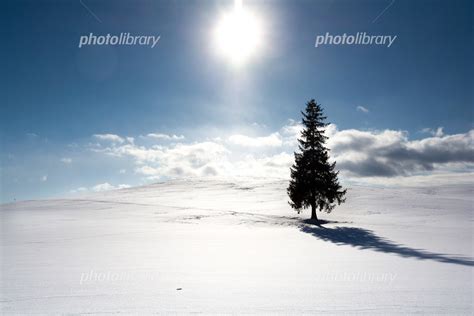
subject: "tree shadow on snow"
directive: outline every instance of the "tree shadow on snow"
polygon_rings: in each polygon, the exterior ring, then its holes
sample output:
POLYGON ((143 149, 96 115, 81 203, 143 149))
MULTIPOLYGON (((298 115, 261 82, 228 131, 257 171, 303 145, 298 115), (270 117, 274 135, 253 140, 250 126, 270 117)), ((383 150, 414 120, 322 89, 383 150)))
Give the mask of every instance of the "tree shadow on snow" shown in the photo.
POLYGON ((315 225, 307 220, 299 226, 301 231, 312 235, 322 240, 331 242, 340 245, 347 245, 361 249, 367 249, 375 251, 395 254, 404 257, 414 258, 422 260, 433 260, 439 262, 463 265, 468 266, 474 266, 474 260, 464 257, 454 257, 444 254, 434 253, 419 249, 410 248, 376 235, 373 231, 356 227, 343 227, 327 228, 320 225, 328 222, 320 222, 319 225, 315 225))

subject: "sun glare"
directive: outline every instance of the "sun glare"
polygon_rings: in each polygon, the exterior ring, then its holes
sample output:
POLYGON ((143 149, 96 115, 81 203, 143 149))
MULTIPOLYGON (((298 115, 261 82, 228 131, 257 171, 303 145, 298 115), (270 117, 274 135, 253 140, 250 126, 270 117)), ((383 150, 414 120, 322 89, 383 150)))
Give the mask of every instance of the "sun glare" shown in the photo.
POLYGON ((217 52, 224 57, 230 60, 233 65, 242 65, 251 57, 257 53, 261 45, 262 37, 262 29, 261 24, 257 16, 243 7, 242 1, 236 0, 233 11, 222 15, 215 30, 215 43, 217 52))

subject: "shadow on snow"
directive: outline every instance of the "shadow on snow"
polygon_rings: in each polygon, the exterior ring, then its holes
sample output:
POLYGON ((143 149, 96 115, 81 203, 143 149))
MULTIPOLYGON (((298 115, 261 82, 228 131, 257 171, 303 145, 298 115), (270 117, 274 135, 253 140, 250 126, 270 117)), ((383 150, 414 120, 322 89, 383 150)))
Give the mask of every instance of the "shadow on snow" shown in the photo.
POLYGON ((331 242, 340 245, 347 245, 361 249, 369 249, 375 251, 394 254, 404 257, 414 258, 422 260, 433 260, 439 262, 463 265, 468 266, 474 266, 474 260, 464 257, 454 257, 443 254, 429 252, 421 249, 410 248, 376 235, 373 231, 356 227, 343 227, 327 228, 320 225, 331 223, 330 221, 321 221, 319 226, 314 224, 310 221, 306 221, 298 226, 301 231, 312 235, 322 240, 331 242))

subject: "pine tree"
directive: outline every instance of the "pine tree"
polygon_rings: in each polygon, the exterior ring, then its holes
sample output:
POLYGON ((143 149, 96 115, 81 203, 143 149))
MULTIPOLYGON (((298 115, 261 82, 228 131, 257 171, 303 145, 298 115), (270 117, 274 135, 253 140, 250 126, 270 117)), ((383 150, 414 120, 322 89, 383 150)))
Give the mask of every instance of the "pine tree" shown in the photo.
POLYGON ((329 158, 328 150, 325 146, 326 140, 329 138, 325 136, 325 128, 328 124, 325 121, 326 117, 324 116, 322 107, 313 100, 307 102, 305 112, 301 112, 303 116, 302 123, 304 127, 299 140, 299 152, 295 152, 295 162, 291 169, 291 179, 287 191, 291 201, 290 204, 299 214, 303 208, 311 207, 311 219, 319 224, 316 212, 317 207, 321 211, 331 212, 337 203, 339 205, 345 201, 346 190, 341 187, 338 180, 338 173, 335 169, 336 162, 330 163, 329 158))

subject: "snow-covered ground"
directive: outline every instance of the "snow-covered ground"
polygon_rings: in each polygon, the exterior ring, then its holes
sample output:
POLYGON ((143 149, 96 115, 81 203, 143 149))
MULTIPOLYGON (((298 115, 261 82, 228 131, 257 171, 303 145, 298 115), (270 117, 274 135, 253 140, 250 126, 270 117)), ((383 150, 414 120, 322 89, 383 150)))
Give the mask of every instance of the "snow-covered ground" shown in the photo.
POLYGON ((1 206, 1 310, 3 314, 39 314, 88 313, 97 314, 192 313, 276 313, 293 314, 325 312, 331 314, 473 314, 473 186, 467 184, 392 188, 351 186, 346 203, 330 214, 317 213, 322 218, 333 221, 320 228, 305 224, 302 220, 308 217, 308 212, 298 215, 288 207, 286 193, 287 180, 197 180, 172 181, 143 187, 104 192, 78 198, 18 202, 1 206))

